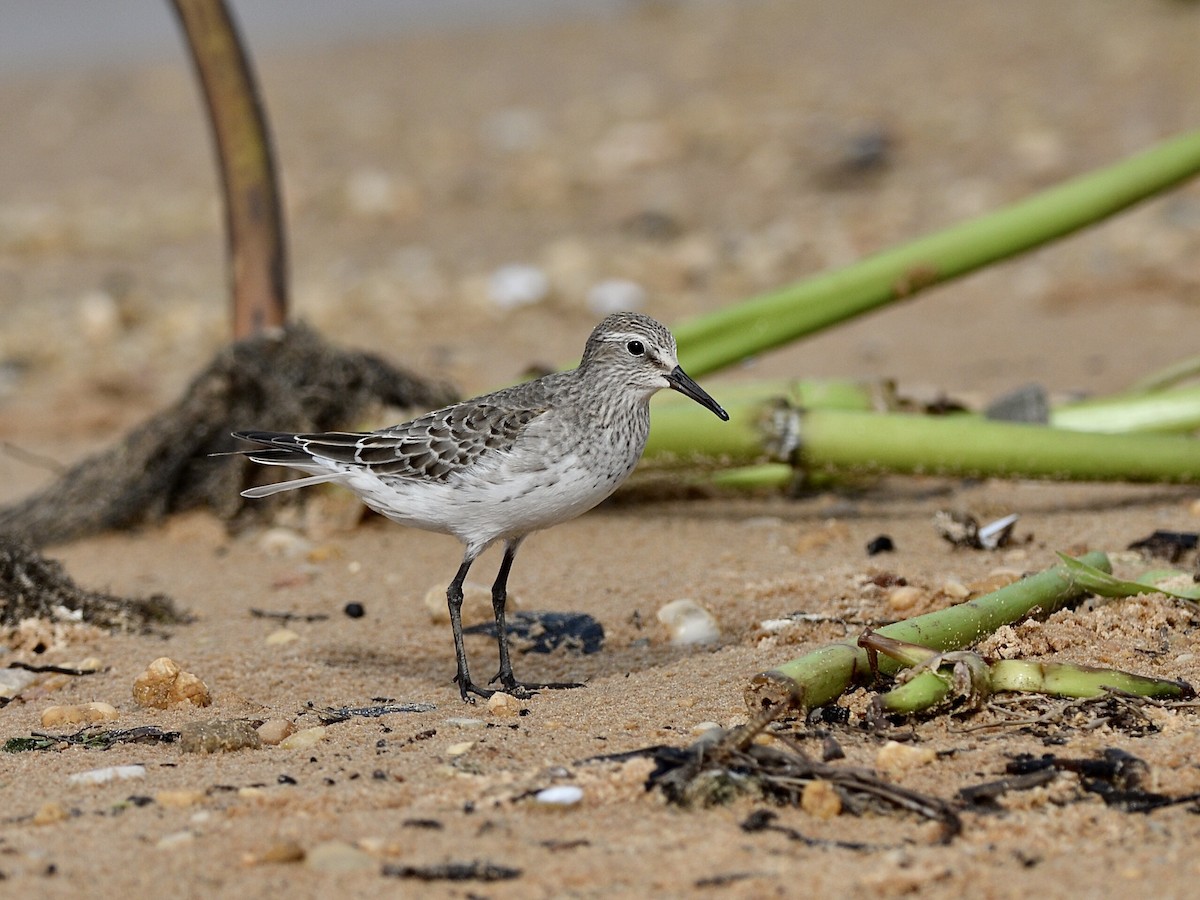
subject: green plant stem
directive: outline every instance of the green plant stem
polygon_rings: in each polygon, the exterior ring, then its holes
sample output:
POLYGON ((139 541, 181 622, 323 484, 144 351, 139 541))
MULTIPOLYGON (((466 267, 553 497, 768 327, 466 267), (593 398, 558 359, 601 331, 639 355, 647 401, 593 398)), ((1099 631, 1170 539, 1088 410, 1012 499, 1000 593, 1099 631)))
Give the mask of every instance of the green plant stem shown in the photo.
POLYGON ((1050 423, 1053 427, 1079 431, 1111 433, 1150 432, 1190 432, 1200 427, 1200 386, 1113 395, 1060 406, 1051 410, 1050 423))
MULTIPOLYGON (((921 645, 937 651, 957 650, 969 646, 1001 626, 1018 621, 1039 611, 1046 616, 1086 593, 1075 582, 1066 566, 1058 565, 971 601, 886 626, 877 631, 884 636, 921 645)), ((837 642, 753 677, 746 691, 746 702, 752 711, 782 702, 807 709, 824 705, 834 700, 854 683, 867 680, 873 676, 866 651, 852 642, 837 642)), ((1106 572, 1112 571, 1106 554, 1094 552, 1080 558, 1085 563, 1106 572)), ((879 670, 888 673, 897 671, 901 664, 885 657, 878 660, 879 670)))
POLYGON ((680 363, 695 378, 889 303, 914 296, 919 291, 1077 231, 1174 186, 1200 172, 1200 133, 1199 129, 1168 140, 1136 156, 1069 181, 977 219, 944 230, 874 256, 846 268, 827 273, 676 326, 680 363))
MULTIPOLYGON (((685 403, 664 403, 657 407, 645 457, 661 465, 690 464, 705 460, 722 467, 736 467, 767 462, 790 462, 810 472, 903 473, 949 476, 1039 478, 1074 480, 1176 483, 1200 483, 1200 443, 1185 436, 1148 434, 1097 434, 1015 423, 995 422, 968 415, 940 416, 869 412, 861 409, 796 409, 786 398, 765 399, 749 394, 736 396, 726 404, 731 421, 722 422, 685 403)), ((757 470, 756 477, 780 477, 780 470, 757 470)))

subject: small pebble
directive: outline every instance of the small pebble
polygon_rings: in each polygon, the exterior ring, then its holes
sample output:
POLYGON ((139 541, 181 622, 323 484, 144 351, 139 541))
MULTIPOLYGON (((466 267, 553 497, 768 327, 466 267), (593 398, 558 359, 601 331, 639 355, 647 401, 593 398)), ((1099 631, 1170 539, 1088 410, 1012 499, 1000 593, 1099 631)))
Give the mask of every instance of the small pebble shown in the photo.
POLYGON ((836 817, 842 812, 842 801, 834 786, 831 782, 821 779, 817 779, 807 784, 803 790, 801 800, 801 808, 810 815, 823 820, 828 820, 836 817))
POLYGON ((261 737, 248 720, 237 719, 214 719, 187 723, 180 728, 180 747, 182 752, 207 754, 222 752, 231 752, 243 749, 259 749, 262 745, 261 737))
POLYGON ((351 602, 344 607, 344 612, 346 616, 355 619, 362 618, 365 614, 365 608, 361 603, 351 602))
POLYGON ((546 299, 550 292, 550 281, 546 274, 536 266, 521 264, 509 264, 501 267, 494 271, 488 280, 488 298, 495 307, 505 311, 538 303, 546 299))
POLYGON ((70 775, 68 781, 73 784, 103 784, 111 781, 120 780, 138 779, 146 777, 146 768, 142 765, 125 765, 100 768, 77 773, 70 775))
POLYGON ((513 696, 503 692, 496 692, 487 700, 487 709, 490 714, 499 717, 517 717, 524 706, 513 696))
POLYGON ((879 535, 866 545, 866 551, 869 556, 873 556, 885 552, 894 552, 895 548, 894 543, 891 537, 887 535, 879 535))
POLYGON ((692 734, 701 735, 714 730, 720 730, 721 726, 718 723, 710 721, 706 721, 695 724, 691 729, 692 734))
POLYGON ((475 741, 466 741, 453 744, 448 746, 445 751, 445 755, 452 758, 464 755, 470 751, 475 745, 475 741))
POLYGON ((282 628, 271 632, 265 639, 266 646, 282 646, 300 639, 300 635, 296 632, 290 629, 282 628))
POLYGON ((374 857, 351 845, 340 841, 329 841, 317 845, 308 850, 304 858, 307 867, 317 871, 333 873, 347 873, 374 869, 379 865, 374 857))
POLYGON ((252 864, 283 864, 303 861, 306 856, 304 849, 297 843, 293 841, 283 841, 272 845, 259 854, 251 856, 246 860, 252 864))
POLYGON ((933 763, 938 756, 932 748, 914 746, 893 741, 888 741, 878 751, 875 762, 875 769, 881 773, 896 774, 933 763))
POLYGON ((303 556, 311 550, 311 542, 292 529, 280 527, 275 527, 267 530, 259 537, 258 542, 259 549, 268 555, 289 558, 294 558, 303 556))
POLYGON ((574 785, 557 785, 540 790, 535 796, 535 801, 541 804, 564 806, 574 805, 583 799, 583 789, 574 785))
POLYGON ((47 801, 41 805, 32 818, 33 825, 48 825, 63 821, 70 818, 70 812, 58 802, 54 801, 47 801))
POLYGON ((720 639, 720 630, 717 622, 711 613, 691 599, 680 599, 667 604, 658 610, 657 617, 660 622, 667 626, 671 642, 678 645, 693 645, 713 643, 720 639))
POLYGON ((315 745, 326 737, 327 730, 325 726, 315 726, 308 728, 302 729, 291 734, 282 740, 279 746, 283 749, 291 750, 308 748, 315 745))
POLYGON ((453 717, 445 720, 446 726, 467 730, 471 730, 483 728, 487 725, 485 720, 475 718, 453 717))
POLYGON ((286 719, 271 719, 266 721, 256 729, 263 744, 269 746, 276 746, 296 731, 293 723, 286 719))
POLYGON ((196 805, 204 801, 206 795, 202 791, 181 789, 179 790, 165 790, 157 792, 154 796, 154 801, 162 807, 171 808, 184 808, 196 805))
POLYGON ((893 589, 888 596, 888 604, 894 611, 906 611, 916 606, 923 596, 923 591, 915 586, 905 585, 893 589))
POLYGON ((119 717, 117 710, 109 704, 101 702, 93 702, 79 705, 57 706, 47 707, 41 714, 41 725, 46 728, 60 727, 64 725, 85 724, 116 721, 119 717))
POLYGON ((971 595, 971 590, 964 584, 955 580, 948 580, 942 585, 941 592, 947 597, 959 601, 967 599, 971 595))
POLYGON ((607 279, 592 286, 588 291, 586 301, 589 311, 598 316, 603 316, 619 312, 640 310, 645 306, 647 298, 646 290, 639 283, 626 279, 607 279))
POLYGON ((138 676, 133 685, 133 698, 141 707, 164 709, 188 702, 200 708, 211 704, 211 695, 206 685, 194 674, 184 671, 170 658, 160 657, 152 662, 144 672, 138 676))
POLYGON ((160 838, 155 844, 156 849, 166 850, 170 850, 192 842, 195 836, 191 831, 185 829, 167 834, 160 838))

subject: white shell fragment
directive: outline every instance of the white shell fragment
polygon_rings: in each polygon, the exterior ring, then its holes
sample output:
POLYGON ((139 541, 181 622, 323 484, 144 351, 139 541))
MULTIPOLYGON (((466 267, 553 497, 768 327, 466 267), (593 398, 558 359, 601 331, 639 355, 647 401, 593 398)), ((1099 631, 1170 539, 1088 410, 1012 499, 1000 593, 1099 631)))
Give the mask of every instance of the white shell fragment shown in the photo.
POLYGON ((566 806, 575 804, 581 801, 583 796, 583 789, 574 785, 557 785, 540 790, 535 796, 535 801, 542 804, 566 806))
POLYGON ((145 778, 147 769, 142 764, 107 767, 76 773, 69 776, 68 781, 73 784, 102 784, 112 781, 145 778))
POLYGON ((509 264, 496 269, 488 279, 488 297, 494 306, 505 311, 538 303, 546 298, 550 292, 550 283, 546 274, 536 266, 521 264, 509 264))
POLYGON ((714 616, 707 610, 691 599, 679 599, 667 604, 658 610, 656 618, 668 628, 672 643, 680 645, 693 645, 714 643, 720 639, 720 628, 714 616))

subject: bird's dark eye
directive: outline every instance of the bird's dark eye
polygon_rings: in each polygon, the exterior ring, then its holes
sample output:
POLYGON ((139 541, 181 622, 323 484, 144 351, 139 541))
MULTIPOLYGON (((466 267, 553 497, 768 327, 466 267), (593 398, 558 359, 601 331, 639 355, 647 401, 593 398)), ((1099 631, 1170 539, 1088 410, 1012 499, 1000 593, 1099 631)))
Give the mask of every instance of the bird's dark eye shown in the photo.
POLYGON ((636 340, 632 340, 627 343, 627 349, 633 356, 642 356, 645 352, 644 344, 640 341, 636 340))

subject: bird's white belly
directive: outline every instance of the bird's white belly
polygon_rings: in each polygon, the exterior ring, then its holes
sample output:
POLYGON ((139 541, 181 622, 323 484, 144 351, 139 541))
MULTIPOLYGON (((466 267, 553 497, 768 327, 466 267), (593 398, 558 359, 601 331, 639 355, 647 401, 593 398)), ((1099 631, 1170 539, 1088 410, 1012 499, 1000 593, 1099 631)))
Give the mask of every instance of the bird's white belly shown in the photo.
POLYGON ((542 468, 530 467, 516 472, 504 465, 443 482, 418 482, 395 478, 385 483, 369 472, 355 472, 344 482, 374 510, 401 524, 454 535, 467 545, 481 548, 496 540, 520 536, 576 517, 604 500, 626 479, 636 463, 636 457, 626 465, 600 472, 590 469, 573 454, 542 468))

